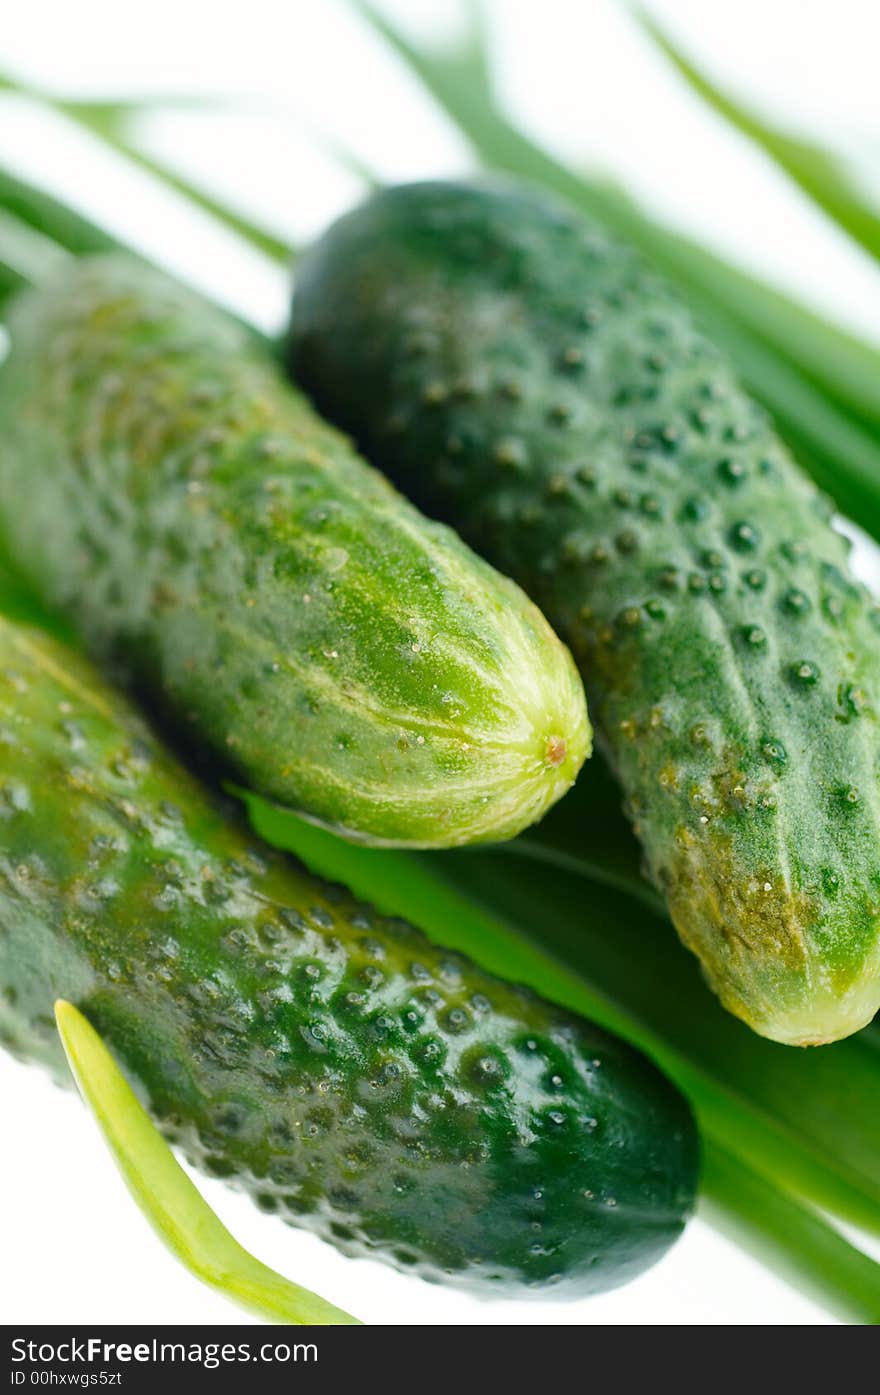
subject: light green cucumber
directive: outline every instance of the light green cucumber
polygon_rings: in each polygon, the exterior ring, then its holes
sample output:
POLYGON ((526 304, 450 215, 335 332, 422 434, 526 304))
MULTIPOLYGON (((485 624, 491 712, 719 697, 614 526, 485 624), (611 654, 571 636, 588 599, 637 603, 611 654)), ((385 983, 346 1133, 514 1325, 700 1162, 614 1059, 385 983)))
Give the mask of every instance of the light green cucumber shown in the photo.
POLYGON ((163 710, 186 742, 205 748, 240 783, 353 837, 376 843, 440 846, 511 836, 543 813, 571 784, 590 744, 581 682, 569 654, 525 594, 467 549, 447 528, 428 521, 360 460, 343 437, 321 422, 244 328, 166 277, 122 254, 69 262, 8 309, 12 350, 0 373, 0 527, 14 559, 44 600, 71 619, 95 653, 112 664, 163 710))

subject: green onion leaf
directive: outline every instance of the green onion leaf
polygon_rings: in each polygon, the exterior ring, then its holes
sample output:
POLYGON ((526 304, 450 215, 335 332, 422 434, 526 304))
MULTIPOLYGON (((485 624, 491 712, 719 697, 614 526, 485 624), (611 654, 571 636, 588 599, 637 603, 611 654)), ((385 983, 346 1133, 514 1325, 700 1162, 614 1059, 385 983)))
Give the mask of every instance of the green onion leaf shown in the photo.
POLYGON ((246 217, 241 216, 229 203, 216 197, 174 172, 163 162, 156 161, 138 145, 132 134, 137 119, 152 111, 173 107, 196 110, 215 104, 207 98, 167 98, 160 104, 151 99, 90 102, 68 99, 0 73, 0 90, 40 102, 76 124, 105 143, 242 237, 274 260, 287 261, 290 255, 287 243, 246 217))
POLYGON ((880 258, 880 209, 863 194, 847 168, 846 162, 833 152, 778 128, 747 105, 723 91, 682 51, 665 29, 638 3, 631 8, 643 28, 663 52, 692 89, 717 112, 770 155, 781 168, 838 224, 875 257, 880 258))

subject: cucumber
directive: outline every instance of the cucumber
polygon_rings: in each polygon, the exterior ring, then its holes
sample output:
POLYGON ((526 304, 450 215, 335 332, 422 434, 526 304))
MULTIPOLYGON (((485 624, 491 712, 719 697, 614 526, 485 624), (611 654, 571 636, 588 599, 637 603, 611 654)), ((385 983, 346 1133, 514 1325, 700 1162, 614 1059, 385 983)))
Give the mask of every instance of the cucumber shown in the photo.
POLYGON ((162 708, 190 744, 201 743, 239 783, 347 834, 374 843, 440 846, 511 836, 543 813, 571 784, 590 744, 582 686, 570 655, 522 592, 467 549, 449 530, 424 519, 320 420, 244 328, 161 274, 121 254, 70 263, 9 308, 12 351, 0 374, 0 523, 13 558, 44 600, 74 622, 92 650, 162 708))
POLYGON ((604 1032, 436 946, 404 922, 385 918, 258 842, 210 799, 86 662, 38 631, 0 619, 0 1039, 17 1054, 60 1067, 62 1058, 51 1007, 60 996, 82 1009, 135 1081, 162 1129, 199 1167, 249 1190, 262 1207, 316 1231, 348 1253, 373 1255, 420 1274, 502 1293, 508 1288, 585 1294, 623 1282, 657 1259, 678 1235, 693 1203, 696 1168, 695 1133, 687 1103, 642 1055, 604 1032))
POLYGON ((727 362, 702 336, 674 295, 630 251, 559 203, 517 188, 424 184, 384 192, 336 224, 300 265, 289 361, 318 404, 423 505, 455 523, 495 564, 521 582, 572 646, 585 679, 592 716, 624 791, 626 806, 683 941, 695 951, 722 1002, 759 1032, 783 1042, 811 1045, 845 1036, 866 1024, 880 1004, 880 610, 847 570, 847 544, 830 525, 830 506, 800 472, 763 413, 740 389, 727 362))

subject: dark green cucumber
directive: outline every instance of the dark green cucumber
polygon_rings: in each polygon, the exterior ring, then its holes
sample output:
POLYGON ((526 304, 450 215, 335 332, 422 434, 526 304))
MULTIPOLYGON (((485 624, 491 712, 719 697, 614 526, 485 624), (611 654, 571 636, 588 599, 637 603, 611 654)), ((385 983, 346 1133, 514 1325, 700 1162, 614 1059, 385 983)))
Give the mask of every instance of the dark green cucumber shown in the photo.
POLYGON ((284 383, 283 375, 241 326, 161 274, 123 256, 113 254, 68 265, 9 309, 12 350, 0 373, 0 522, 14 558, 44 599, 71 618, 96 653, 115 662, 242 783, 366 842, 435 846, 509 836, 536 819, 569 787, 590 745, 582 687, 571 657, 525 594, 468 550, 449 530, 422 518, 284 383))
POLYGON ((319 405, 420 502, 453 522, 541 605, 580 660, 594 719, 625 791, 627 807, 682 938, 698 955, 723 1002, 761 1033, 787 1043, 817 1043, 846 1035, 870 1021, 880 1003, 880 611, 847 569, 847 543, 830 527, 830 506, 799 471, 762 412, 742 392, 724 358, 704 339, 674 295, 630 251, 562 205, 528 191, 428 184, 384 192, 338 223, 300 264, 290 360, 319 405))
POLYGON ((497 1290, 518 1284, 582 1294, 624 1282, 660 1256, 680 1231, 694 1199, 696 1152, 692 1120, 683 1098, 640 1054, 596 1028, 436 947, 410 926, 381 916, 262 845, 214 804, 85 662, 38 632, 0 619, 0 1038, 17 1053, 61 1064, 51 1005, 60 996, 81 1007, 137 1082, 165 1131, 200 1167, 245 1187, 263 1207, 316 1230, 349 1253, 373 1253, 424 1275, 497 1290))

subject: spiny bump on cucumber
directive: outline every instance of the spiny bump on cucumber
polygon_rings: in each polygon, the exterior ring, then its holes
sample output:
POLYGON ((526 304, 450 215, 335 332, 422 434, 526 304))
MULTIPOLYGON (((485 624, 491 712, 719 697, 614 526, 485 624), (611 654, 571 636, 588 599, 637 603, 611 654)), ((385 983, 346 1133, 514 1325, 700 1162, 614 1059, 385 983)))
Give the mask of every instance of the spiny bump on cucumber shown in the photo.
POLYGON ((355 838, 375 843, 439 846, 509 837, 538 818, 569 788, 591 744, 582 686, 570 655, 523 592, 464 546, 450 530, 423 518, 331 428, 322 423, 243 328, 158 272, 118 255, 82 260, 20 297, 7 316, 12 349, 0 372, 0 521, 15 559, 43 599, 72 620, 98 655, 108 660, 241 783, 355 838))
POLYGON ((289 358, 316 403, 422 504, 451 522, 541 605, 579 660, 598 733, 616 769, 653 877, 667 897, 673 919, 726 1005, 767 1036, 799 1045, 833 1040, 866 1025, 880 1003, 880 610, 848 571, 846 542, 830 527, 830 505, 798 470, 763 412, 741 391, 729 367, 669 290, 626 248, 561 204, 527 190, 427 183, 386 191, 338 222, 299 265, 289 358))
POLYGON ((447 1279, 500 1295, 510 1288, 557 1296, 595 1291, 626 1281, 659 1257, 678 1235, 694 1201, 697 1140, 683 1097, 638 1053, 611 1036, 433 944, 408 924, 382 916, 259 843, 177 765, 125 703, 85 662, 46 637, 0 619, 0 1039, 17 1054, 63 1066, 51 1005, 61 996, 82 1009, 131 1075, 167 1136, 203 1169, 246 1189, 263 1208, 314 1230, 348 1253, 373 1255, 431 1279, 447 1279))

